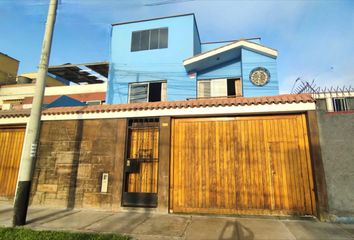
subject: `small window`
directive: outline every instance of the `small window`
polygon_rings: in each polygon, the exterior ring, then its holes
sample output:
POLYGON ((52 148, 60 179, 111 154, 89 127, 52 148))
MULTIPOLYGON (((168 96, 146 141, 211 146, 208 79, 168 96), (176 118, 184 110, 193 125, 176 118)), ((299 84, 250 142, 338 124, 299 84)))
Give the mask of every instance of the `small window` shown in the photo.
POLYGON ((157 29, 153 29, 140 31, 136 31, 132 32, 131 49, 131 51, 137 51, 148 50, 166 48, 168 47, 168 28, 161 28, 157 29))
POLYGON ((165 99, 165 87, 166 83, 164 82, 147 82, 143 83, 134 83, 130 84, 129 93, 129 103, 146 102, 151 102, 164 101, 165 99))
POLYGON ((219 97, 234 96, 238 97, 242 96, 242 85, 240 77, 235 79, 221 79, 199 80, 198 83, 197 87, 198 93, 198 98, 215 97, 219 97))
POLYGON ((135 50, 136 52, 136 49, 140 49, 140 37, 141 33, 140 31, 138 32, 133 32, 132 35, 131 50, 133 51, 135 50))
POLYGON ((202 81, 198 81, 198 98, 210 97, 211 95, 211 81, 209 80, 204 80, 202 81))
POLYGON ((335 112, 344 111, 348 111, 348 106, 347 102, 345 98, 333 98, 333 107, 335 112))
POLYGON ((234 96, 238 97, 242 96, 242 92, 241 79, 227 79, 227 96, 234 96))
POLYGON ((141 31, 140 49, 141 50, 147 50, 149 49, 149 45, 150 31, 148 30, 144 31, 141 31))
POLYGON ((160 29, 159 30, 159 48, 167 48, 168 46, 168 29, 166 28, 162 28, 160 29))
POLYGON ((159 29, 155 29, 150 31, 150 49, 158 49, 159 45, 159 29))
POLYGON ((88 100, 90 101, 86 101, 86 103, 88 106, 95 105, 101 105, 102 104, 101 100, 88 100))
POLYGON ((148 100, 148 83, 144 83, 146 84, 131 84, 130 87, 130 101, 128 101, 132 103, 141 102, 147 102, 148 100))

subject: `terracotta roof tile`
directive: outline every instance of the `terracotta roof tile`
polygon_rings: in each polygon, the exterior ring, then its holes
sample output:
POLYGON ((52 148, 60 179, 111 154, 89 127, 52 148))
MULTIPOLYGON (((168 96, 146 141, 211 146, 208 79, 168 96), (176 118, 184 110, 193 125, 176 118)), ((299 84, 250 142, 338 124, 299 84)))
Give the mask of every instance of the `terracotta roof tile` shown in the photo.
MULTIPOLYGON (((257 105, 275 104, 294 103, 300 103, 313 102, 315 101, 310 94, 287 94, 283 95, 260 97, 253 97, 245 98, 247 97, 227 98, 216 98, 193 100, 162 102, 136 103, 126 104, 100 105, 73 107, 60 107, 47 109, 43 111, 43 115, 71 114, 82 113, 93 113, 114 112, 129 111, 148 110, 167 109, 190 108, 196 108, 226 106, 234 106, 257 105)), ((4 110, 0 111, 0 118, 21 117, 25 117, 30 115, 30 109, 24 109, 20 110, 4 110)))
POLYGON ((192 100, 165 102, 132 103, 130 104, 96 105, 92 106, 74 107, 64 107, 52 108, 44 110, 43 114, 46 115, 85 113, 113 112, 126 111, 148 110, 161 109, 195 108, 207 107, 226 106, 234 106, 257 105, 273 104, 296 103, 300 103, 313 102, 315 101, 310 94, 287 94, 283 95, 259 97, 253 97, 247 98, 243 97, 231 98, 216 98, 192 100))
POLYGON ((30 116, 31 109, 19 109, 17 110, 1 110, 0 113, 0 118, 9 118, 14 117, 12 118, 19 117, 26 117, 30 116))

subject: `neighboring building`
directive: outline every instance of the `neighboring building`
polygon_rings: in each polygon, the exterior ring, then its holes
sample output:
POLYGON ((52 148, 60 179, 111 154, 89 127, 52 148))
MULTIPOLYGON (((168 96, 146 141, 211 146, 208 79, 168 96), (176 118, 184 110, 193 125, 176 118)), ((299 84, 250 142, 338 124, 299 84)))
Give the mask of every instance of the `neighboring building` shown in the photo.
POLYGON ((194 14, 176 16, 129 22, 112 25, 110 72, 107 93, 107 103, 111 104, 118 103, 149 102, 161 101, 184 100, 188 98, 222 97, 229 96, 242 96, 246 97, 275 95, 279 94, 276 63, 277 51, 261 44, 259 38, 213 43, 201 43, 199 34, 195 19, 194 14))
MULTIPOLYGON (((1 85, 0 88, 0 180, 0 200, 10 200, 14 197, 18 172, 28 119, 32 106, 33 96, 35 92, 35 83, 36 73, 32 74, 26 74, 19 76, 16 85, 16 76, 11 84, 1 85), (10 112, 21 118, 6 117, 10 112)), ((108 64, 105 62, 101 63, 81 64, 77 65, 69 64, 49 67, 49 73, 47 79, 43 102, 43 108, 49 108, 72 106, 78 106, 83 107, 89 105, 100 105, 105 102, 107 85, 101 78, 108 76, 108 64), (77 84, 68 86, 69 82, 77 84), (91 70, 98 74, 91 74, 91 70)))
POLYGON ((313 93, 313 96, 318 102, 320 109, 329 112, 339 112, 354 111, 354 91, 330 91, 326 92, 318 93, 313 93), (323 101, 318 101, 320 100, 325 100, 323 101))
MULTIPOLYGON (((46 85, 43 102, 43 107, 50 106, 70 106, 71 103, 77 106, 77 100, 86 105, 95 105, 105 103, 107 85, 105 81, 104 81, 108 75, 108 62, 97 62, 95 63, 73 64, 67 64, 56 66, 50 66, 48 69, 48 75, 46 79, 46 85), (50 105, 53 101, 57 101, 55 105, 50 105), (62 96, 66 96, 66 98, 59 98, 62 96)), ((17 84, 0 85, 0 110, 23 109, 31 108, 33 95, 35 90, 36 73, 25 73, 17 77, 17 84)))
MULTIPOLYGON (((58 99, 59 97, 64 95, 85 103, 89 105, 95 104, 103 104, 105 100, 107 84, 105 83, 99 83, 101 84, 80 85, 64 86, 46 87, 45 91, 45 95, 43 101, 44 106, 45 106, 58 99)), ((15 85, 5 85, 0 87, 0 109, 4 110, 19 109, 26 109, 31 108, 33 96, 35 88, 35 84, 17 84, 15 85)))
MULTIPOLYGON (((69 81, 55 76, 49 73, 46 78, 46 87, 58 86, 62 86, 69 85, 70 83, 69 81)), ((19 75, 17 79, 17 83, 21 84, 31 83, 35 83, 37 78, 37 72, 34 72, 30 73, 24 73, 19 75), (22 81, 24 82, 21 82, 22 81)))
POLYGON ((7 55, 0 52, 0 85, 8 84, 12 84, 16 83, 16 79, 19 65, 19 61, 7 55))
POLYGON ((326 100, 324 101, 318 101, 318 103, 322 104, 321 109, 330 112, 344 112, 354 110, 354 89, 352 86, 332 87, 317 87, 314 81, 310 82, 301 80, 298 78, 295 82, 292 89, 292 93, 300 94, 303 93, 307 93, 311 94, 317 100, 326 100))

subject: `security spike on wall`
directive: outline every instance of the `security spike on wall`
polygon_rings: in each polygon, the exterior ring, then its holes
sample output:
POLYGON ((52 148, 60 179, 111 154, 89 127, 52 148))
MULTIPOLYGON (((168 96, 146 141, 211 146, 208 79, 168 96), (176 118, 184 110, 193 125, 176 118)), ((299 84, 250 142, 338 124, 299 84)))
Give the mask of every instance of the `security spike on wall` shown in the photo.
POLYGON ((301 80, 300 82, 296 82, 296 85, 291 93, 293 94, 310 93, 314 94, 323 93, 334 93, 332 94, 341 93, 349 93, 354 92, 354 88, 351 86, 345 86, 345 85, 341 87, 339 86, 334 87, 334 86, 329 87, 325 86, 325 87, 316 86, 314 80, 310 83, 311 82, 301 80))

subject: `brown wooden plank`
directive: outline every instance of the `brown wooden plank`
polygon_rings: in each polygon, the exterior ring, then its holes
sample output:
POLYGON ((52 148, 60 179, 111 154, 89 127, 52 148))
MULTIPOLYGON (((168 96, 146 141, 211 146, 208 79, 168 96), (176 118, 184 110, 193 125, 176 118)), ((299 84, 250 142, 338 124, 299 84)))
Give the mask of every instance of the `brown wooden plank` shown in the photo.
POLYGON ((0 189, 0 198, 11 199, 14 197, 16 186, 22 150, 24 138, 25 129, 22 127, 14 128, 16 127, 11 127, 7 128, 3 127, 0 130, 0 180, 1 184, 0 189))
POLYGON ((301 200, 304 194, 303 188, 309 189, 308 182, 298 180, 299 173, 310 176, 306 169, 301 168, 309 159, 305 157, 304 163, 300 158, 306 155, 306 147, 299 148, 299 138, 295 135, 305 131, 296 120, 302 115, 284 115, 280 116, 258 116, 254 117, 216 118, 174 119, 173 144, 173 189, 172 193, 173 199, 172 203, 174 212, 238 213, 263 214, 308 214, 303 209, 301 200), (184 196, 177 201, 175 197, 179 194, 184 196), (175 183, 180 180, 180 187, 175 183))
POLYGON ((291 182, 289 178, 290 172, 288 168, 289 168, 289 157, 288 159, 289 151, 289 146, 287 136, 287 131, 286 120, 281 120, 279 125, 278 127, 283 138, 281 139, 282 147, 281 152, 277 154, 282 156, 281 164, 283 180, 284 186, 283 184, 284 193, 283 200, 285 203, 285 209, 291 209, 291 204, 292 204, 290 196, 291 192, 290 193, 290 188, 291 182))
POLYGON ((266 177, 265 186, 266 190, 267 188, 268 200, 264 208, 273 211, 275 207, 274 190, 273 176, 270 156, 270 152, 269 141, 270 137, 269 134, 271 129, 270 126, 270 121, 264 121, 265 126, 264 131, 264 154, 265 162, 264 162, 266 177))
POLYGON ((237 97, 241 97, 242 95, 242 83, 241 79, 235 79, 235 92, 237 97))
POLYGON ((307 165, 308 172, 307 176, 309 180, 309 195, 311 199, 311 206, 312 212, 318 216, 322 220, 328 220, 328 203, 327 190, 322 159, 321 151, 320 147, 317 120, 315 111, 309 111, 307 114, 307 123, 306 121, 306 117, 302 116, 303 136, 304 141, 305 145, 307 162, 306 167, 307 165), (317 206, 317 210, 316 208, 314 190, 314 178, 316 182, 317 206), (309 160, 312 159, 312 161, 309 160))

